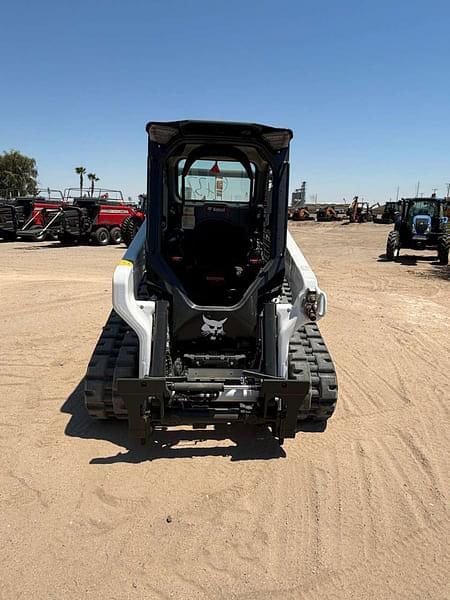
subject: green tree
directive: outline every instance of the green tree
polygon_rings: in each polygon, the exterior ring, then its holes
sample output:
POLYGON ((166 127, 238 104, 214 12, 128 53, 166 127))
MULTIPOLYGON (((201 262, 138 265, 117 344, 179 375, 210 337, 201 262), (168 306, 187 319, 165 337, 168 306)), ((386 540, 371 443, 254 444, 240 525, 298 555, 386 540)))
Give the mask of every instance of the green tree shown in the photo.
POLYGON ((38 173, 35 159, 25 156, 15 149, 8 152, 4 151, 0 158, 0 190, 9 190, 15 194, 20 195, 35 195, 38 191, 37 182, 36 180, 38 173))
POLYGON ((87 176, 91 183, 91 197, 93 197, 94 193, 94 187, 96 182, 100 180, 99 179, 96 175, 95 173, 89 173, 87 176))
POLYGON ((80 179, 80 197, 84 196, 83 195, 83 176, 86 172, 86 168, 85 168, 81 166, 75 168, 75 172, 79 175, 80 179))

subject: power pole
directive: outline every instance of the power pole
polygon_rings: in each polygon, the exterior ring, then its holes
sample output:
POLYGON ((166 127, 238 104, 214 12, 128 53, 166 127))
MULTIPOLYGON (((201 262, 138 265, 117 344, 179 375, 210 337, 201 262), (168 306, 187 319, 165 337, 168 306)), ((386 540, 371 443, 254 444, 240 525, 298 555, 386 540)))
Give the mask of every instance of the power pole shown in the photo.
POLYGON ((416 198, 420 197, 419 196, 420 181, 417 182, 416 194, 416 198))

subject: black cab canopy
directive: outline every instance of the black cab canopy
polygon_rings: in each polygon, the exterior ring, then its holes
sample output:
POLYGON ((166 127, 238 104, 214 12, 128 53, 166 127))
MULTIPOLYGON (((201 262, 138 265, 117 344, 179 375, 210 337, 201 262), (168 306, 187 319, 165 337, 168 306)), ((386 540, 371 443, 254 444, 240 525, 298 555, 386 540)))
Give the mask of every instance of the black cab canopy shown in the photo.
POLYGON ((293 135, 292 130, 285 128, 277 128, 261 124, 217 121, 183 120, 168 122, 149 122, 146 127, 150 141, 163 145, 176 141, 176 137, 187 138, 201 138, 205 140, 210 137, 217 141, 223 138, 223 142, 236 138, 241 144, 246 139, 260 142, 267 146, 274 152, 288 147, 293 135))

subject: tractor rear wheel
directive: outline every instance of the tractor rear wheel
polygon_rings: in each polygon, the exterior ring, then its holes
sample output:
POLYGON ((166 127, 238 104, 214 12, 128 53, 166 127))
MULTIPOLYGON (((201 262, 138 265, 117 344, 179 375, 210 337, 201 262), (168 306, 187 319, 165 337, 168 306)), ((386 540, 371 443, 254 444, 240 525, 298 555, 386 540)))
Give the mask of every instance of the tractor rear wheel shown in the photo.
POLYGON ((448 234, 444 233, 438 238, 437 247, 437 251, 439 263, 442 265, 448 265, 449 247, 449 243, 448 234))
POLYGON ((400 246, 400 237, 398 232, 394 230, 389 233, 386 246, 386 259, 391 261, 394 260, 396 251, 400 246))
POLYGON ((122 239, 121 231, 119 227, 113 227, 110 231, 110 238, 111 244, 112 244, 116 245, 121 243, 122 239))
POLYGON ((122 239, 127 247, 131 244, 141 224, 136 217, 128 216, 122 223, 121 227, 122 239))
POLYGON ((128 216, 122 221, 121 226, 121 234, 122 240, 127 247, 130 245, 131 240, 129 239, 128 232, 128 228, 129 224, 132 220, 132 216, 128 216))
POLYGON ((110 241, 110 234, 107 228, 105 227, 99 227, 92 233, 92 237, 94 241, 97 245, 104 246, 108 245, 110 241))

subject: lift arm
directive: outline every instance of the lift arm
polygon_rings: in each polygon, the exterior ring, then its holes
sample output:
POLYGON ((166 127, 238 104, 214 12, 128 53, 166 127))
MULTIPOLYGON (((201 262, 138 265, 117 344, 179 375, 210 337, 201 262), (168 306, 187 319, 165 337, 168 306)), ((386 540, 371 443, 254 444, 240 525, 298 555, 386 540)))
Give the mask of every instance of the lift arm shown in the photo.
POLYGON ((151 360, 153 319, 156 303, 149 300, 139 299, 139 287, 144 275, 145 267, 145 256, 146 224, 145 219, 123 258, 116 267, 113 277, 113 308, 137 334, 139 341, 139 377, 146 377, 149 373, 151 360))

